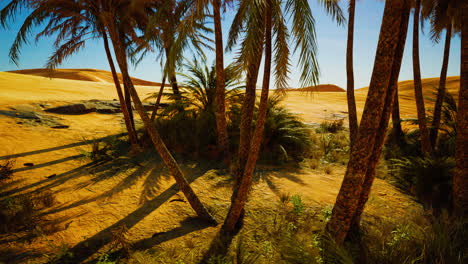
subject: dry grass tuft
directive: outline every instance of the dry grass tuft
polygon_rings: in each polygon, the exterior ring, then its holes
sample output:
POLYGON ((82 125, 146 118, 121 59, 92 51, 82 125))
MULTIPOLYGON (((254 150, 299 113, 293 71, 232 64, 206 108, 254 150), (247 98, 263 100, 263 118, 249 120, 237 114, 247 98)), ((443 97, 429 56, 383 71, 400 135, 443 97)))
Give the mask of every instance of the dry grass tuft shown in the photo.
POLYGON ((3 164, 0 164, 0 180, 7 179, 11 178, 11 177, 13 174, 13 169, 15 162, 15 160, 11 160, 11 159, 3 162, 3 164))

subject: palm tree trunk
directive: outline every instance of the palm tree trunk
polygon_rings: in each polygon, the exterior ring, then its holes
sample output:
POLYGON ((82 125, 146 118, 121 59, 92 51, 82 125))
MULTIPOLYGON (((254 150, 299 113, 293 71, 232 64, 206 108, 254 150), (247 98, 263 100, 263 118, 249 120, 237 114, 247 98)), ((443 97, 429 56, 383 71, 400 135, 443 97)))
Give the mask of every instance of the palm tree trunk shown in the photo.
POLYGON ((380 126, 383 115, 383 110, 393 68, 393 64, 399 39, 399 34, 394 34, 400 30, 401 18, 401 13, 405 11, 406 1, 386 1, 384 12, 375 59, 373 72, 365 105, 355 144, 351 152, 350 158, 340 191, 337 197, 330 221, 326 224, 326 232, 330 234, 338 244, 342 244, 348 233, 353 219, 359 204, 368 167, 368 163, 373 152, 380 126))
POLYGON ((134 129, 131 123, 129 114, 121 87, 120 83, 115 67, 110 50, 107 35, 104 31, 102 38, 103 38, 104 46, 106 54, 112 74, 121 107, 122 112, 124 117, 125 124, 128 132, 129 140, 132 146, 138 145, 138 139, 134 129))
MULTIPOLYGON (((169 80, 172 87, 173 92, 174 96, 175 94, 177 99, 178 98, 180 97, 180 90, 177 81, 176 75, 174 70, 171 70, 168 74, 169 80)), ((165 49, 166 55, 166 59, 169 60, 168 56, 170 56, 170 52, 171 46, 170 43, 165 49)))
POLYGON ((367 203, 373 182, 375 178, 375 169, 380 159, 385 139, 389 121, 393 106, 394 101, 397 94, 398 82, 406 40, 409 21, 410 7, 408 2, 406 2, 406 9, 401 12, 401 22, 399 32, 399 38, 395 54, 395 58, 393 62, 389 86, 386 96, 381 120, 371 156, 369 160, 365 178, 360 198, 352 223, 351 229, 354 233, 360 230, 360 224, 365 205, 367 203))
POLYGON ((395 143, 399 144, 401 142, 403 135, 402 127, 401 125, 400 108, 399 103, 398 86, 397 86, 395 91, 394 104, 393 102, 392 113, 392 119, 393 133, 392 133, 394 137, 395 143))
POLYGON ((215 108, 216 106, 215 115, 217 131, 217 140, 218 148, 224 159, 226 163, 229 163, 229 156, 228 137, 226 117, 225 100, 225 84, 224 61, 224 56, 222 32, 221 17, 221 0, 213 0, 213 8, 215 32, 216 70, 216 85, 215 108))
POLYGON ((210 214, 201 202, 190 186, 179 166, 165 145, 156 129, 153 125, 145 110, 128 74, 127 61, 125 50, 122 44, 123 42, 118 37, 112 39, 116 57, 124 79, 129 85, 129 92, 134 102, 135 107, 140 116, 149 135, 153 143, 155 148, 161 157, 166 166, 168 167, 176 182, 182 192, 192 207, 199 217, 204 219, 211 223, 216 224, 216 221, 210 214))
POLYGON ((243 174, 248 155, 250 149, 250 145, 252 130, 252 123, 254 110, 255 106, 256 92, 256 87, 258 75, 262 57, 262 50, 258 51, 258 56, 256 56, 256 60, 252 64, 248 66, 246 81, 246 88, 245 95, 243 100, 242 109, 241 121, 240 126, 240 134, 238 155, 236 167, 234 174, 237 183, 240 179, 243 174))
POLYGON ((468 130, 468 6, 465 6, 462 12, 461 45, 461 71, 459 99, 457 119, 457 128, 456 151, 455 157, 456 159, 456 165, 453 180, 453 197, 455 213, 462 216, 466 216, 468 212, 468 130))
POLYGON ((429 131, 426 122, 426 116, 424 100, 422 89, 422 85, 420 68, 419 47, 419 21, 421 4, 421 0, 416 0, 416 4, 415 9, 413 20, 413 65, 414 83, 415 97, 420 134, 421 140, 421 150, 425 156, 432 153, 432 148, 430 142, 429 135, 429 131))
POLYGON ((432 128, 430 132, 430 141, 432 146, 436 145, 441 118, 442 107, 445 95, 446 89, 445 89, 447 73, 449 60, 450 50, 450 46, 452 34, 452 26, 450 22, 446 29, 446 36, 444 50, 443 61, 442 66, 439 83, 439 87, 435 104, 433 117, 432 128))
POLYGON ((127 111, 129 114, 130 123, 131 123, 134 133, 136 133, 135 121, 134 120, 133 110, 131 97, 129 91, 129 84, 127 79, 126 81, 123 77, 124 92, 125 104, 126 102, 127 111))
POLYGON ((163 73, 163 77, 159 92, 158 93, 157 99, 153 110, 151 116, 151 122, 153 122, 154 121, 157 114, 157 113, 160 103, 163 93, 165 85, 166 79, 166 75, 167 74, 163 73))
POLYGON ((264 72, 261 95, 257 120, 253 136, 251 140, 250 149, 245 169, 236 193, 236 197, 234 198, 222 228, 222 230, 228 233, 232 233, 244 209, 245 204, 247 200, 249 190, 251 186, 253 174, 255 168, 263 137, 264 127, 268 106, 268 98, 271 66, 272 48, 272 19, 271 0, 268 0, 265 10, 265 53, 264 72))
POLYGON ((357 134, 358 127, 358 123, 357 116, 355 99, 354 90, 354 83, 353 60, 354 27, 355 7, 355 0, 350 0, 349 3, 348 33, 347 40, 346 62, 347 78, 347 92, 348 112, 349 118, 350 140, 351 149, 357 134))

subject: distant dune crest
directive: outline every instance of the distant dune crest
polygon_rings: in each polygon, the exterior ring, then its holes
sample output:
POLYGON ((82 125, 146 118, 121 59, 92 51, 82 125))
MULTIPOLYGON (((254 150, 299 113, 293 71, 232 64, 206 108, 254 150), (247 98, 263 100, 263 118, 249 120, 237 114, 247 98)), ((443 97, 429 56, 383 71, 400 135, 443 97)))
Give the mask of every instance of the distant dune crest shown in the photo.
POLYGON ((297 91, 302 91, 321 92, 345 92, 345 89, 333 84, 321 84, 321 85, 305 87, 303 88, 292 89, 290 90, 297 91))
MULTIPOLYGON (((51 72, 50 70, 46 69, 26 69, 24 70, 8 71, 12 73, 39 76, 54 78, 63 79, 84 81, 101 82, 113 83, 112 73, 108 71, 95 69, 56 69, 51 72)), ((132 78, 134 85, 149 86, 160 86, 161 84, 156 82, 152 82, 136 78, 132 78)), ((122 82, 122 75, 119 73, 118 75, 121 82, 122 82)))

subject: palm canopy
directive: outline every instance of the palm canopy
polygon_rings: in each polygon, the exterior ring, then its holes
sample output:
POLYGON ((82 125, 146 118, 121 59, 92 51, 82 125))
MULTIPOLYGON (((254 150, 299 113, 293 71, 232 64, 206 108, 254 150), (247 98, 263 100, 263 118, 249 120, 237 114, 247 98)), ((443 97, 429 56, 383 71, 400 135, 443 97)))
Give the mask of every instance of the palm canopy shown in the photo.
MULTIPOLYGON (((312 14, 312 11, 307 0, 271 0, 272 14, 272 26, 274 42, 274 72, 277 88, 285 88, 287 84, 287 77, 290 71, 290 58, 291 52, 289 48, 289 43, 295 43, 293 52, 299 52, 299 65, 302 70, 301 77, 302 85, 313 85, 318 84, 319 68, 316 56, 317 51, 315 27, 315 20, 312 14)), ((226 49, 229 51, 233 50, 236 45, 240 44, 240 49, 236 60, 245 68, 253 62, 257 56, 259 50, 262 50, 263 43, 263 39, 259 37, 264 29, 264 11, 267 5, 267 0, 239 0, 237 3, 237 12, 234 18, 229 34, 228 44, 226 49)), ((338 4, 338 0, 319 0, 319 2, 338 24, 343 24, 345 20, 343 13, 338 4)))
MULTIPOLYGON (((183 104, 183 109, 188 110, 194 110, 198 112, 204 112, 208 111, 214 113, 214 108, 216 84, 216 71, 214 62, 210 67, 204 59, 199 60, 195 58, 191 61, 185 60, 182 66, 185 70, 186 73, 179 73, 177 74, 185 79, 182 83, 183 89, 180 96, 180 101, 174 104, 183 104)), ((225 69, 225 75, 226 93, 225 91, 226 103, 229 105, 239 102, 240 95, 241 83, 241 70, 234 64, 230 64, 225 69)), ((165 110, 166 115, 170 112, 179 112, 180 108, 175 105, 165 110)), ((171 99, 175 99, 173 94, 165 94, 171 99)), ((154 94, 148 98, 154 98, 158 94, 154 94)))
POLYGON ((455 32, 459 32, 461 27, 462 21, 461 22, 462 3, 466 0, 422 0, 422 7, 421 12, 423 19, 429 20, 431 28, 430 33, 430 38, 435 42, 439 42, 441 33, 445 29, 450 25, 455 32))

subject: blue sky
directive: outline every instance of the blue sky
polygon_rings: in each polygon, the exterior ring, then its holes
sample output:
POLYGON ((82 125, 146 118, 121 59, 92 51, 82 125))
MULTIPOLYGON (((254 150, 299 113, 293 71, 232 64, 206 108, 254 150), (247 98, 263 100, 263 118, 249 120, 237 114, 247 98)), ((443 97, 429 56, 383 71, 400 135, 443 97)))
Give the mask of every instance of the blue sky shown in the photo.
MULTIPOLYGON (((318 45, 318 59, 321 71, 320 83, 325 84, 331 83, 346 88, 345 56, 346 52, 346 26, 337 26, 326 14, 321 6, 314 0, 309 0, 315 20, 318 45)), ((384 5, 384 1, 366 0, 361 0, 357 2, 355 29, 355 40, 354 61, 355 83, 356 88, 368 86, 372 70, 384 5)), ((9 30, 0 29, 0 71, 4 71, 20 69, 42 68, 52 51, 52 39, 42 39, 38 43, 34 42, 34 30, 31 36, 31 43, 23 46, 19 67, 11 63, 8 57, 8 50, 26 14, 22 13, 12 25, 9 30)), ((102 41, 91 41, 83 50, 64 62, 61 68, 92 68, 109 70, 109 68, 102 45, 102 41)), ((437 45, 431 42, 427 35, 421 33, 420 44, 421 69, 423 78, 439 76, 443 51, 443 41, 437 45)), ((131 68, 131 76, 153 81, 161 81, 161 71, 159 63, 155 61, 156 56, 149 55, 137 66, 131 68)), ((448 76, 459 75, 460 69, 460 36, 455 36, 452 40, 450 61, 448 71, 448 76)), ((411 53, 412 37, 410 33, 408 37, 400 76, 400 80, 412 79, 412 70, 411 53)), ((300 69, 296 69, 297 61, 297 56, 293 56, 291 61, 292 65, 289 86, 298 88, 299 84, 300 69)), ((223 27, 226 37, 234 12, 229 10, 224 16, 223 27)), ((226 66, 235 54, 226 54, 226 66)), ((347 6, 347 1, 342 1, 342 7, 346 14, 347 6)), ((214 60, 214 54, 207 52, 208 60, 214 60)), ((0 8, 4 7, 7 1, 2 1, 0 8)), ((429 31, 427 22, 425 32, 429 31)), ((187 58, 191 58, 191 54, 187 54, 187 58)), ((409 32, 412 30, 411 22, 409 32)))

